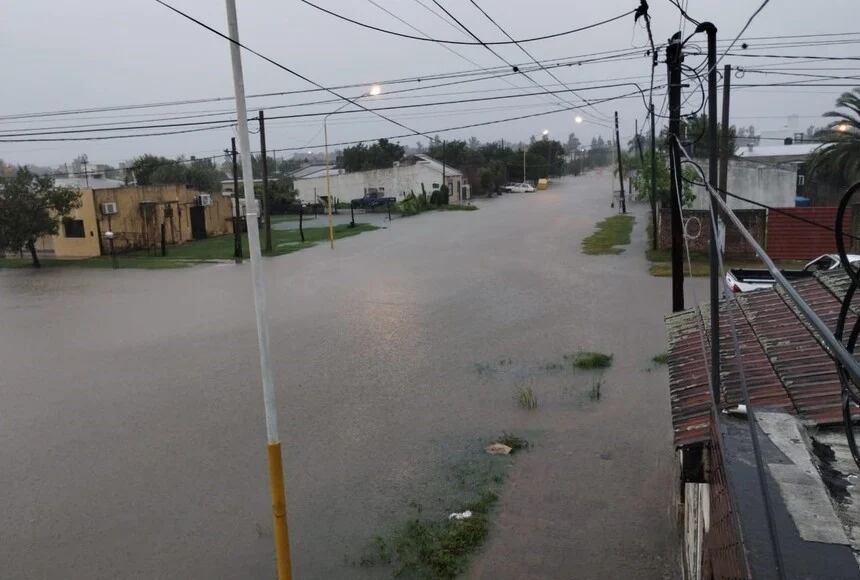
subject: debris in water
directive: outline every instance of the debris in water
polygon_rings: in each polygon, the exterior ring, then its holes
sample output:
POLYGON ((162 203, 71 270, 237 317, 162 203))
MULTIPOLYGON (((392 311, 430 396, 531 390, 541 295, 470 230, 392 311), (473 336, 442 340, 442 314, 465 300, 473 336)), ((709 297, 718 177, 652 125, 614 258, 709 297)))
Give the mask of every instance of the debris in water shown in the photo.
POLYGON ((462 512, 456 512, 449 515, 449 520, 464 520, 472 517, 472 511, 467 510, 462 512))
POLYGON ((499 443, 495 443, 485 448, 486 453, 493 455, 507 455, 511 453, 513 447, 499 443))

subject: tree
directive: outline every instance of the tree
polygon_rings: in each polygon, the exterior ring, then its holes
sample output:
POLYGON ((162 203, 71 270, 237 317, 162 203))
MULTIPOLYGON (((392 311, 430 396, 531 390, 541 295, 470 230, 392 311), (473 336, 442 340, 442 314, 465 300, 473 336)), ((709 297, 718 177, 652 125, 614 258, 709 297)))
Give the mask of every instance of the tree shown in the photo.
POLYGON ((822 179, 837 180, 846 183, 860 179, 860 87, 850 92, 845 92, 836 99, 837 110, 827 112, 822 116, 835 119, 817 136, 825 143, 814 152, 809 161, 810 174, 822 179))
POLYGON ((387 168, 392 167, 394 162, 402 159, 405 151, 403 147, 386 139, 381 139, 376 143, 367 147, 363 143, 343 149, 341 157, 341 163, 346 172, 353 172, 387 168))
POLYGON ((581 146, 580 140, 576 137, 574 133, 570 133, 568 138, 567 145, 567 149, 568 153, 573 154, 573 152, 578 150, 581 146))
POLYGON ((42 236, 58 234, 60 220, 68 215, 70 211, 80 206, 80 193, 75 189, 56 186, 52 177, 35 175, 26 168, 20 168, 14 177, 5 179, 0 190, 0 249, 16 252, 25 247, 30 251, 34 267, 41 267, 35 248, 36 241, 42 236))
POLYGON ((546 139, 540 139, 531 144, 527 151, 527 170, 530 177, 535 180, 546 177, 552 174, 558 175, 563 172, 564 164, 564 147, 559 141, 546 139))
POLYGON ((169 185, 180 184, 197 191, 212 192, 220 191, 220 182, 224 176, 211 159, 206 159, 186 161, 182 158, 175 160, 147 154, 135 159, 131 166, 137 185, 169 185))
POLYGON ((164 157, 146 154, 134 159, 131 165, 131 169, 134 175, 134 178, 137 185, 148 185, 152 184, 152 174, 162 166, 172 163, 171 160, 164 157))

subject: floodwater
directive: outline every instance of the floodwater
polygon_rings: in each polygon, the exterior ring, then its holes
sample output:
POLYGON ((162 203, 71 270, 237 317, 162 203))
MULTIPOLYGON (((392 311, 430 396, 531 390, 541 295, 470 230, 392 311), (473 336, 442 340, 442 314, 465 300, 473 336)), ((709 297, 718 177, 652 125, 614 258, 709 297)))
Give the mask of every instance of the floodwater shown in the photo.
MULTIPOLYGON (((369 541, 409 517, 410 502, 447 507, 445 492, 452 466, 467 460, 502 430, 527 435, 536 447, 514 461, 485 551, 475 557, 470 575, 477 578, 552 578, 674 577, 671 427, 665 370, 650 369, 652 356, 665 350, 662 317, 670 308, 669 280, 650 277, 642 254, 646 209, 638 205, 634 245, 621 256, 583 256, 578 246, 597 220, 609 215, 610 173, 570 179, 544 192, 479 201, 480 211, 436 213, 394 220, 384 229, 281 257, 266 260, 272 342, 284 452, 294 567, 298 579, 389 577, 390 570, 352 565, 369 541), (599 402, 588 397, 592 375, 551 366, 579 349, 615 353, 615 365, 605 374, 599 402), (516 392, 527 385, 537 394, 539 408, 529 412, 516 406, 516 392)), ((0 272, 0 575, 16 579, 266 579, 274 577, 263 414, 248 263, 156 271, 68 269, 0 272)))

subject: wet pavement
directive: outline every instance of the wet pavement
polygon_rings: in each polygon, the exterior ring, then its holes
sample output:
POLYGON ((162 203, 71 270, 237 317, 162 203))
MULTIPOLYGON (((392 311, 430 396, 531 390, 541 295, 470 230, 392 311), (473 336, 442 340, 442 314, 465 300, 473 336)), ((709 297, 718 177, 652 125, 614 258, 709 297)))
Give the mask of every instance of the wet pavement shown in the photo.
MULTIPOLYGON (((353 562, 372 538, 404 520, 414 502, 445 507, 450 470, 503 430, 525 435, 536 445, 514 461, 485 550, 473 559, 471 578, 675 578, 671 428, 665 370, 651 368, 651 357, 665 350, 662 316, 670 309, 669 279, 649 277, 643 254, 646 207, 633 205, 638 218, 631 249, 619 256, 584 256, 578 246, 598 220, 611 214, 609 173, 567 180, 544 192, 479 201, 480 212, 431 213, 392 221, 383 229, 338 242, 334 251, 323 245, 266 261, 272 336, 296 578, 389 578, 390 569, 356 567, 353 562), (615 354, 598 402, 587 396, 594 376, 552 366, 580 348, 615 354), (532 386, 540 405, 532 412, 518 408, 515 393, 532 386)), ((274 572, 265 458, 265 436, 248 263, 153 271, 71 269, 0 271, 0 577, 31 579, 172 578, 273 578, 274 572)))

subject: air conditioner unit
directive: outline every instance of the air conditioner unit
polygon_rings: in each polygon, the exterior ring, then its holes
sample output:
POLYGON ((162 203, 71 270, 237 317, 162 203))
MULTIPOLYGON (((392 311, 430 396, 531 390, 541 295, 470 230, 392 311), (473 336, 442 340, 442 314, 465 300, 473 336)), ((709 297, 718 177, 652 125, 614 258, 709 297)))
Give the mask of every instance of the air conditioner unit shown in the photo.
POLYGON ((104 215, 112 215, 117 214, 117 202, 105 202, 101 204, 101 213, 104 215))
POLYGON ((202 193, 198 195, 198 206, 209 207, 212 203, 212 199, 211 194, 206 193, 202 193))

